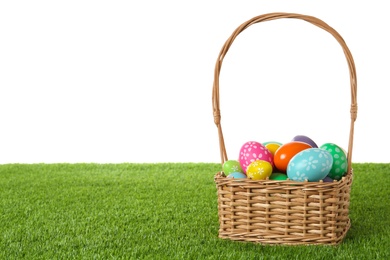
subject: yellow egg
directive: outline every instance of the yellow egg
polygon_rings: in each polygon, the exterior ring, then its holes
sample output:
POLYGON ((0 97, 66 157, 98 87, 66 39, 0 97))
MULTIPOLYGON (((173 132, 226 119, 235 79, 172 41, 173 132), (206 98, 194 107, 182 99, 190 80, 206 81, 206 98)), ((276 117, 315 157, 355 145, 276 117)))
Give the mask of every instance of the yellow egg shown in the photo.
POLYGON ((273 170, 272 166, 269 162, 261 160, 255 160, 249 164, 246 171, 247 177, 253 180, 264 180, 272 174, 272 170, 273 170))
POLYGON ((281 145, 280 143, 275 143, 271 142, 273 143, 268 143, 264 146, 274 155, 276 151, 281 145))

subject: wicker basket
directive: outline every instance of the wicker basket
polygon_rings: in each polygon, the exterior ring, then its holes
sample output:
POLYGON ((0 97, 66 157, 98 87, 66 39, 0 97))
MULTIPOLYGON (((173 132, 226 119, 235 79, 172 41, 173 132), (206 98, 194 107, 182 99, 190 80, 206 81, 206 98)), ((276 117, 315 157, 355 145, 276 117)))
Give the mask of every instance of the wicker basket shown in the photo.
POLYGON ((241 24, 228 39, 220 51, 215 67, 212 102, 213 106, 214 120, 218 130, 221 159, 221 164, 228 160, 220 121, 221 117, 219 102, 219 78, 222 62, 225 56, 234 40, 243 30, 256 23, 283 18, 292 18, 301 19, 317 26, 332 34, 342 47, 349 66, 351 93, 351 119, 347 159, 348 163, 347 174, 338 182, 305 182, 265 180, 256 181, 249 179, 235 179, 227 178, 222 171, 217 173, 214 178, 217 188, 219 224, 219 238, 241 241, 254 242, 265 244, 298 245, 319 244, 338 245, 346 235, 351 225, 349 215, 350 193, 352 182, 352 156, 354 125, 357 115, 357 106, 356 97, 357 87, 355 66, 352 55, 342 37, 332 28, 320 19, 306 15, 290 13, 270 13, 255 17, 241 24))

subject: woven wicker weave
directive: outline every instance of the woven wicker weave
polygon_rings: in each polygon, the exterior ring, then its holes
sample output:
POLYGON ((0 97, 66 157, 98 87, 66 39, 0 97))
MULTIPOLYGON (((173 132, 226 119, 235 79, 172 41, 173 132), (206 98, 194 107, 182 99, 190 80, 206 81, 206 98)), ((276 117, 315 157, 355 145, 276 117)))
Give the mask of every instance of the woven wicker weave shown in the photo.
POLYGON ((356 96, 357 90, 356 71, 352 55, 342 37, 334 29, 318 18, 301 14, 287 13, 270 13, 255 17, 241 24, 228 39, 220 51, 215 67, 213 93, 212 97, 214 120, 218 130, 221 159, 221 164, 228 160, 220 121, 221 117, 219 102, 219 76, 223 60, 234 40, 243 30, 256 23, 283 18, 292 18, 304 20, 321 28, 333 35, 342 47, 349 66, 351 94, 351 119, 347 159, 348 163, 347 174, 339 181, 330 183, 326 182, 305 182, 264 180, 256 181, 249 179, 233 179, 227 178, 222 171, 215 174, 215 181, 218 195, 219 237, 232 240, 254 242, 265 244, 300 245, 305 244, 322 244, 337 245, 342 241, 350 228, 349 209, 353 170, 351 166, 354 129, 354 125, 357 115, 357 105, 356 96))

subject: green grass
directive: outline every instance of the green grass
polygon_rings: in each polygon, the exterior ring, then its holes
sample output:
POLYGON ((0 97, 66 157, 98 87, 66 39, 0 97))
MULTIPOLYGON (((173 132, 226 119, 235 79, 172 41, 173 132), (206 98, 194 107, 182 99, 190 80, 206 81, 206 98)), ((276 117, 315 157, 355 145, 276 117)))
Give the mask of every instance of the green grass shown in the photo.
POLYGON ((218 164, 173 163, 159 164, 16 164, 0 165, 0 259, 259 259, 390 259, 390 164, 354 164, 354 181, 352 187, 350 211, 352 226, 342 244, 335 246, 265 246, 256 244, 218 239, 218 219, 216 189, 213 179, 214 175, 220 168, 218 164))

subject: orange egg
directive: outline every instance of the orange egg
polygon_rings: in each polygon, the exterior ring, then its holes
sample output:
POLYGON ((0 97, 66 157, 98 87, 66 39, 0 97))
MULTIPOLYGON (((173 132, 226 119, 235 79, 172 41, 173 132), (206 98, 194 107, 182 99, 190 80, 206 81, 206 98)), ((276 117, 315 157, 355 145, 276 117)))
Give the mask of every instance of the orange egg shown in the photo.
POLYGON ((286 172, 288 164, 292 157, 293 157, 298 153, 306 149, 312 148, 313 147, 308 144, 303 142, 296 141, 292 141, 282 145, 275 151, 274 158, 274 164, 277 169, 282 172, 286 172))

